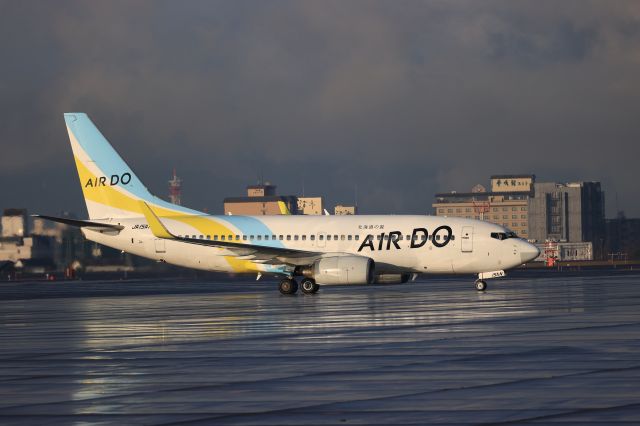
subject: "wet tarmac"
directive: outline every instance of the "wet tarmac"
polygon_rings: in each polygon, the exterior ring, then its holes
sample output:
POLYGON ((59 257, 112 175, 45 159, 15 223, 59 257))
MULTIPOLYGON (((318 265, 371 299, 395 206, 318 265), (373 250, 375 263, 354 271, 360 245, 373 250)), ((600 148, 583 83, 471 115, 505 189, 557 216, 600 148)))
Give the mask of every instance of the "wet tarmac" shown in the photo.
POLYGON ((0 283, 0 424, 231 424, 264 425, 325 424, 604 424, 640 424, 640 273, 613 275, 519 277, 490 282, 487 293, 476 293, 469 278, 434 279, 398 286, 323 288, 317 295, 280 296, 273 283, 172 281, 0 283))

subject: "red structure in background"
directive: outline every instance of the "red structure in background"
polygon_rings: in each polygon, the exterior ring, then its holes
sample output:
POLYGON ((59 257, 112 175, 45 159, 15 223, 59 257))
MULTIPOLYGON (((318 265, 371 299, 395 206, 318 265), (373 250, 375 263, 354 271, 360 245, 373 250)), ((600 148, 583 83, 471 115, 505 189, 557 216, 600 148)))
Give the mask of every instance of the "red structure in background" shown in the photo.
POLYGON ((544 255, 547 268, 548 267, 553 267, 556 263, 559 255, 558 250, 558 243, 553 241, 546 241, 544 248, 544 255))
POLYGON ((181 205, 181 179, 176 175, 176 171, 174 167, 173 171, 173 175, 172 179, 168 181, 169 185, 169 196, 170 202, 177 205, 181 205))

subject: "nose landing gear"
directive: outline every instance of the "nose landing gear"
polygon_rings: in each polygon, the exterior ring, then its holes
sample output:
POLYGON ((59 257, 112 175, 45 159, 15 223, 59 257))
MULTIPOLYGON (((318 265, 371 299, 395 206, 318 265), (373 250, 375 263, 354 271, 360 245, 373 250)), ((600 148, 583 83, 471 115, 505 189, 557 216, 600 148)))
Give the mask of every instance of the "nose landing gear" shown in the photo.
POLYGON ((486 290, 487 286, 487 285, 486 281, 478 279, 478 280, 475 281, 475 286, 476 290, 482 292, 486 290))

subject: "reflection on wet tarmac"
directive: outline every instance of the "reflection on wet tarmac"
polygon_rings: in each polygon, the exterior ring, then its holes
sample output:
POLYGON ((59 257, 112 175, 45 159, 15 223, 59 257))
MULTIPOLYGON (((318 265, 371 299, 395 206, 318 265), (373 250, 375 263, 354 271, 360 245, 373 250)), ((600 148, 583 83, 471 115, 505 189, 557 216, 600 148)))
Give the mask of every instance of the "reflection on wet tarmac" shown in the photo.
POLYGON ((273 284, 248 282, 227 284, 190 282, 62 283, 0 284, 0 342, 0 424, 63 424, 89 422, 120 424, 153 424, 189 421, 205 424, 404 423, 473 423, 527 420, 586 423, 640 422, 640 288, 636 284, 640 274, 605 277, 560 277, 553 279, 507 279, 494 283, 486 293, 475 293, 469 280, 434 279, 400 286, 326 288, 314 296, 280 296, 273 284))

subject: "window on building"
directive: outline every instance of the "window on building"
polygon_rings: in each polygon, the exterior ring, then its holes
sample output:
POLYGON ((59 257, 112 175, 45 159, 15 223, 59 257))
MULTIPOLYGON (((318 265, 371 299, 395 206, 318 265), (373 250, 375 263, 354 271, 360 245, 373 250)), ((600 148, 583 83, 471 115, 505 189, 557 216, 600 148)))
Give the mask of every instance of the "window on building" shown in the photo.
POLYGON ((520 215, 521 220, 522 219, 526 219, 527 217, 527 215, 520 215))
POLYGON ((519 217, 516 215, 512 215, 512 219, 516 219, 519 217))
POLYGON ((447 209, 447 213, 453 213, 453 209, 447 209))
POLYGON ((513 211, 517 211, 517 207, 512 207, 511 211, 512 210, 513 211))
POLYGON ((508 215, 504 215, 503 214, 502 219, 508 219, 508 215))

